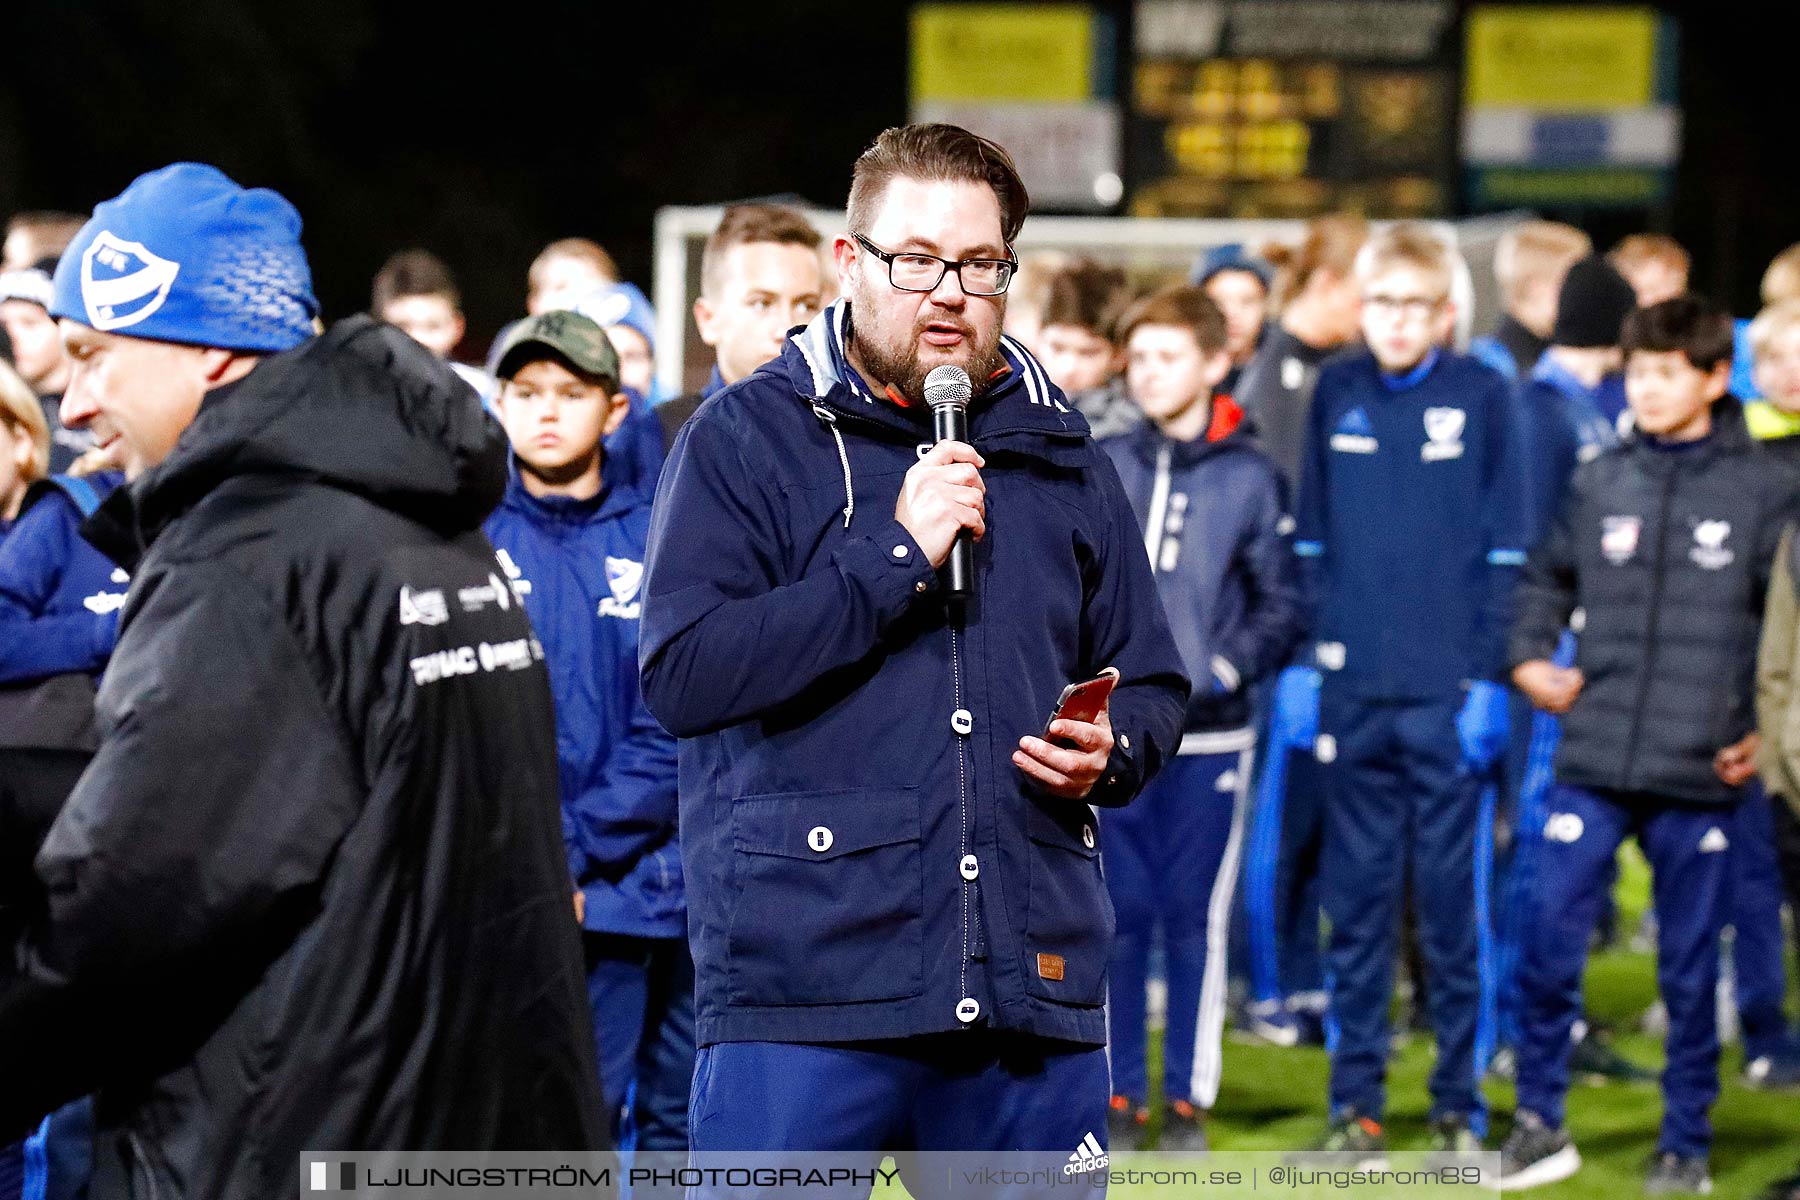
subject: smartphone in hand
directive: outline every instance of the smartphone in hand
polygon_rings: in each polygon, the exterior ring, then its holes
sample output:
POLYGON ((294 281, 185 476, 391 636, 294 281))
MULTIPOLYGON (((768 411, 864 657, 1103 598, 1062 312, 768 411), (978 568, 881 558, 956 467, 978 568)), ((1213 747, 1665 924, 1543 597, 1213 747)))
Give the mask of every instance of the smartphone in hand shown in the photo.
POLYGON ((1071 684, 1065 688, 1047 722, 1043 737, 1054 744, 1065 746, 1073 746, 1067 739, 1055 737, 1049 732, 1049 724, 1061 719, 1093 724, 1107 705, 1111 693, 1119 680, 1120 674, 1116 668, 1108 667, 1091 679, 1071 684))

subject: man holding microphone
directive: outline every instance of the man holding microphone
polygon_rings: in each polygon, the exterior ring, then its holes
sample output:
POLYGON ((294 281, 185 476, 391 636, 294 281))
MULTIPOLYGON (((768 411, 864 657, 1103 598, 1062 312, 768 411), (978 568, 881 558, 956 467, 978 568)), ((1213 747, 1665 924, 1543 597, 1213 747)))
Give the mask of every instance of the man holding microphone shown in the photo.
POLYGON ((700 1047, 689 1122, 695 1150, 1075 1150, 1104 1138, 1108 1092, 1104 1005, 1111 921, 1092 806, 1126 804, 1175 748, 1188 689, 1118 475, 1032 357, 1000 330, 1028 195, 1002 148, 952 125, 890 128, 859 159, 835 260, 843 297, 790 339, 778 359, 705 402, 674 443, 661 481, 647 559, 641 655, 647 704, 681 743, 681 818, 696 964, 700 1047), (936 441, 928 398, 944 400, 942 367, 968 379, 967 441, 936 441), (1119 680, 1106 705, 1046 724, 1066 688, 1114 668, 1119 680), (940 571, 961 536, 973 540, 969 595, 950 596, 940 571))

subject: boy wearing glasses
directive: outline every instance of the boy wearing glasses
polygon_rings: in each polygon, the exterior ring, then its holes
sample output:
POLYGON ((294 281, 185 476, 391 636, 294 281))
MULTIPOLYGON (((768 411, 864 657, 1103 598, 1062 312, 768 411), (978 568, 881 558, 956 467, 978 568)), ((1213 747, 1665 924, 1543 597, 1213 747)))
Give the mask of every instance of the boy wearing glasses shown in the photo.
POLYGON ((1416 897, 1438 1053, 1430 1081, 1433 1146, 1447 1151, 1477 1150, 1486 1122, 1475 1049, 1481 987, 1476 907, 1480 772, 1492 763, 1505 738, 1504 646, 1509 599, 1526 547, 1528 495, 1512 391, 1498 373, 1447 348, 1455 316, 1449 296, 1455 252, 1423 227, 1401 225, 1372 238, 1356 259, 1366 349, 1322 367, 1311 412, 1298 501, 1295 552, 1301 558, 1321 683, 1316 755, 1327 785, 1322 890, 1332 929, 1327 953, 1337 1038, 1331 1054, 1330 1128, 1318 1149, 1381 1157, 1396 931, 1408 886, 1416 897))

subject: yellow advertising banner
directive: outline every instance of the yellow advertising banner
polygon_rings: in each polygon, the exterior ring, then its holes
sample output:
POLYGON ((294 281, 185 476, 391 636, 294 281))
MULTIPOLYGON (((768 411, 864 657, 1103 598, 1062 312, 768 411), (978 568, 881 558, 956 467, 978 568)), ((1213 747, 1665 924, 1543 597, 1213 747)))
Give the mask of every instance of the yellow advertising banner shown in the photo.
POLYGON ((911 103, 970 101, 1078 101, 1090 98, 1093 84, 1094 24, 1090 8, 1073 4, 1005 5, 922 4, 913 10, 911 21, 911 103))
POLYGON ((1584 111, 1644 106, 1654 101, 1658 19, 1652 8, 1529 7, 1510 6, 1476 6, 1467 17, 1466 103, 1470 106, 1509 106, 1584 111))

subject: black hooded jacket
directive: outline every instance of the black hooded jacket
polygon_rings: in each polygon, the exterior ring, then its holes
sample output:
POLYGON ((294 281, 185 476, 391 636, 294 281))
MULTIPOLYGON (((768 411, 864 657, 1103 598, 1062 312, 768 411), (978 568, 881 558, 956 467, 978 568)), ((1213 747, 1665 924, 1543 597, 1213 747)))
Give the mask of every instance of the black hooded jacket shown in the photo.
POLYGON ((1689 804, 1735 805, 1744 795, 1716 777, 1713 756, 1755 729, 1754 676, 1764 602, 1779 538, 1794 513, 1800 478, 1751 442, 1738 402, 1729 396, 1713 405, 1713 433, 1703 444, 1685 449, 1658 449, 1637 435, 1576 470, 1551 532, 1530 556, 1519 591, 1510 649, 1511 664, 1551 658, 1562 630, 1579 608, 1577 665, 1586 677, 1583 689, 1564 719, 1554 767, 1557 781, 1584 788, 1641 793, 1689 804))
POLYGON ((48 836, 35 866, 47 899, 0 964, 0 1141, 63 1100, 97 1089, 95 1196, 230 1199, 297 1194, 302 1151, 596 1149, 605 1138, 577 930, 561 838, 551 696, 539 648, 479 526, 505 487, 505 439, 464 383, 398 331, 359 317, 210 394, 169 458, 108 501, 83 532, 134 574, 119 643, 98 695, 101 748, 48 836))

